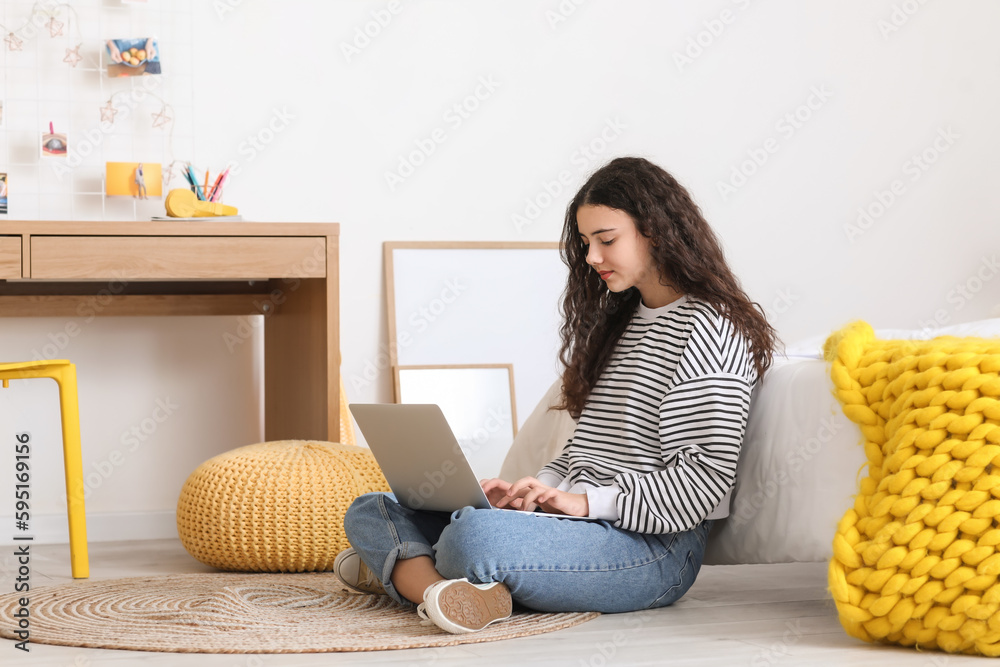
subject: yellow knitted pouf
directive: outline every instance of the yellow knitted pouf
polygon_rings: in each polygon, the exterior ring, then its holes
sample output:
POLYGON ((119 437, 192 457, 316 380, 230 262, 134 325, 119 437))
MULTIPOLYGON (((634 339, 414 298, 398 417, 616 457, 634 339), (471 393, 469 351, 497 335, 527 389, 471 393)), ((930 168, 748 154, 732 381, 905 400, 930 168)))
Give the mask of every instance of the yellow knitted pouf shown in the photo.
POLYGON ((958 653, 1000 656, 1000 400, 1000 340, 942 337, 929 341, 878 341, 868 323, 858 322, 831 336, 824 347, 836 392, 846 415, 861 426, 868 465, 853 506, 837 526, 828 582, 843 626, 850 635, 869 641, 881 641, 958 653))
POLYGON ((182 489, 177 507, 177 528, 183 547, 200 562, 225 570, 268 572, 302 572, 331 570, 337 553, 349 546, 343 531, 343 517, 350 504, 357 496, 370 491, 388 491, 389 487, 370 451, 361 446, 311 441, 279 441, 246 446, 219 455, 203 463, 189 476, 182 489))

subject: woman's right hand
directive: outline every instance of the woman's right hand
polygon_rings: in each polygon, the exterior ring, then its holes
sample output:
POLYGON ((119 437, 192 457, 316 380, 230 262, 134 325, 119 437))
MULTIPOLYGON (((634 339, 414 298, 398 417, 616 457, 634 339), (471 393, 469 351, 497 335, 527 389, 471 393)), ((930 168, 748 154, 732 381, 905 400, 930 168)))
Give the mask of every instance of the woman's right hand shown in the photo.
MULTIPOLYGON (((498 502, 507 495, 512 484, 501 479, 497 478, 479 480, 481 485, 491 505, 496 507, 498 502)), ((528 507, 522 507, 521 499, 517 498, 504 509, 516 509, 520 510, 533 511, 536 507, 535 503, 530 503, 528 507)))
POLYGON ((117 46, 112 39, 107 42, 107 44, 111 60, 115 63, 119 63, 123 62, 120 52, 117 46))
POLYGON ((510 487, 510 483, 498 478, 493 478, 489 479, 481 479, 480 484, 491 505, 496 506, 497 501, 502 497, 506 496, 507 492, 510 487))

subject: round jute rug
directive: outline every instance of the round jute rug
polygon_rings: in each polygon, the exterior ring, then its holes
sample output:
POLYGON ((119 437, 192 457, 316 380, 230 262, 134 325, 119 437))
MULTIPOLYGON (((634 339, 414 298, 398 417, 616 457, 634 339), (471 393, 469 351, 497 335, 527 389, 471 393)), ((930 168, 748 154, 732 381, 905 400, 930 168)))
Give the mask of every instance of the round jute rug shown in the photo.
MULTIPOLYGON (((402 607, 386 596, 362 595, 348 590, 330 573, 286 574, 211 573, 79 582, 30 590, 29 599, 29 642, 93 648, 195 653, 299 653, 379 650, 445 646, 492 641, 540 634, 573 626, 598 617, 597 613, 538 613, 516 610, 512 617, 473 634, 450 635, 433 626, 422 625, 414 609, 402 607)), ((0 636, 14 639, 22 594, 0 595, 0 636)))

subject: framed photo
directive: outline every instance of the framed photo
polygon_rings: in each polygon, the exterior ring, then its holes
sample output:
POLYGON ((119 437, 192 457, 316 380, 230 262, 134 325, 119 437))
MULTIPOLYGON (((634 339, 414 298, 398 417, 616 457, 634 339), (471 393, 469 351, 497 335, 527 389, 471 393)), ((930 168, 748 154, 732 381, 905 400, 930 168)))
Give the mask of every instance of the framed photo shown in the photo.
POLYGON ((49 124, 49 132, 42 132, 40 147, 42 157, 59 157, 63 158, 67 156, 69 146, 67 134, 55 131, 51 122, 49 124))
POLYGON ((8 211, 8 173, 0 173, 0 214, 6 215, 8 211))
POLYGON ((139 37, 137 38, 119 38, 107 40, 105 46, 105 55, 108 60, 106 69, 109 78, 125 77, 147 75, 157 75, 161 73, 160 51, 158 41, 152 37, 139 37))
POLYGON ((497 477, 517 430, 517 422, 514 391, 513 368, 511 364, 399 366, 394 369, 394 377, 399 403, 438 405, 442 411, 477 476, 481 478, 497 477))
POLYGON ((105 193, 109 196, 129 196, 139 198, 158 198, 162 196, 162 166, 158 163, 116 162, 106 162, 105 193))
POLYGON ((512 364, 518 413, 526 417, 562 371, 558 361, 561 293, 566 283, 566 269, 560 258, 558 242, 385 242, 386 297, 390 365, 395 366, 512 364))

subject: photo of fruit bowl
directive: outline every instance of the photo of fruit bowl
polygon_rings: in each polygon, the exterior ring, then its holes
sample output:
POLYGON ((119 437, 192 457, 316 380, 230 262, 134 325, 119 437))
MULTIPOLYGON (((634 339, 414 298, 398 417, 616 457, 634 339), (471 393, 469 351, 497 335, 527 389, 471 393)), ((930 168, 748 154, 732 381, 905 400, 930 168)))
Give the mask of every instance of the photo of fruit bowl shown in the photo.
POLYGON ((159 46, 156 39, 151 37, 144 38, 118 39, 109 39, 106 43, 107 73, 109 77, 137 76, 147 74, 160 74, 159 46))

